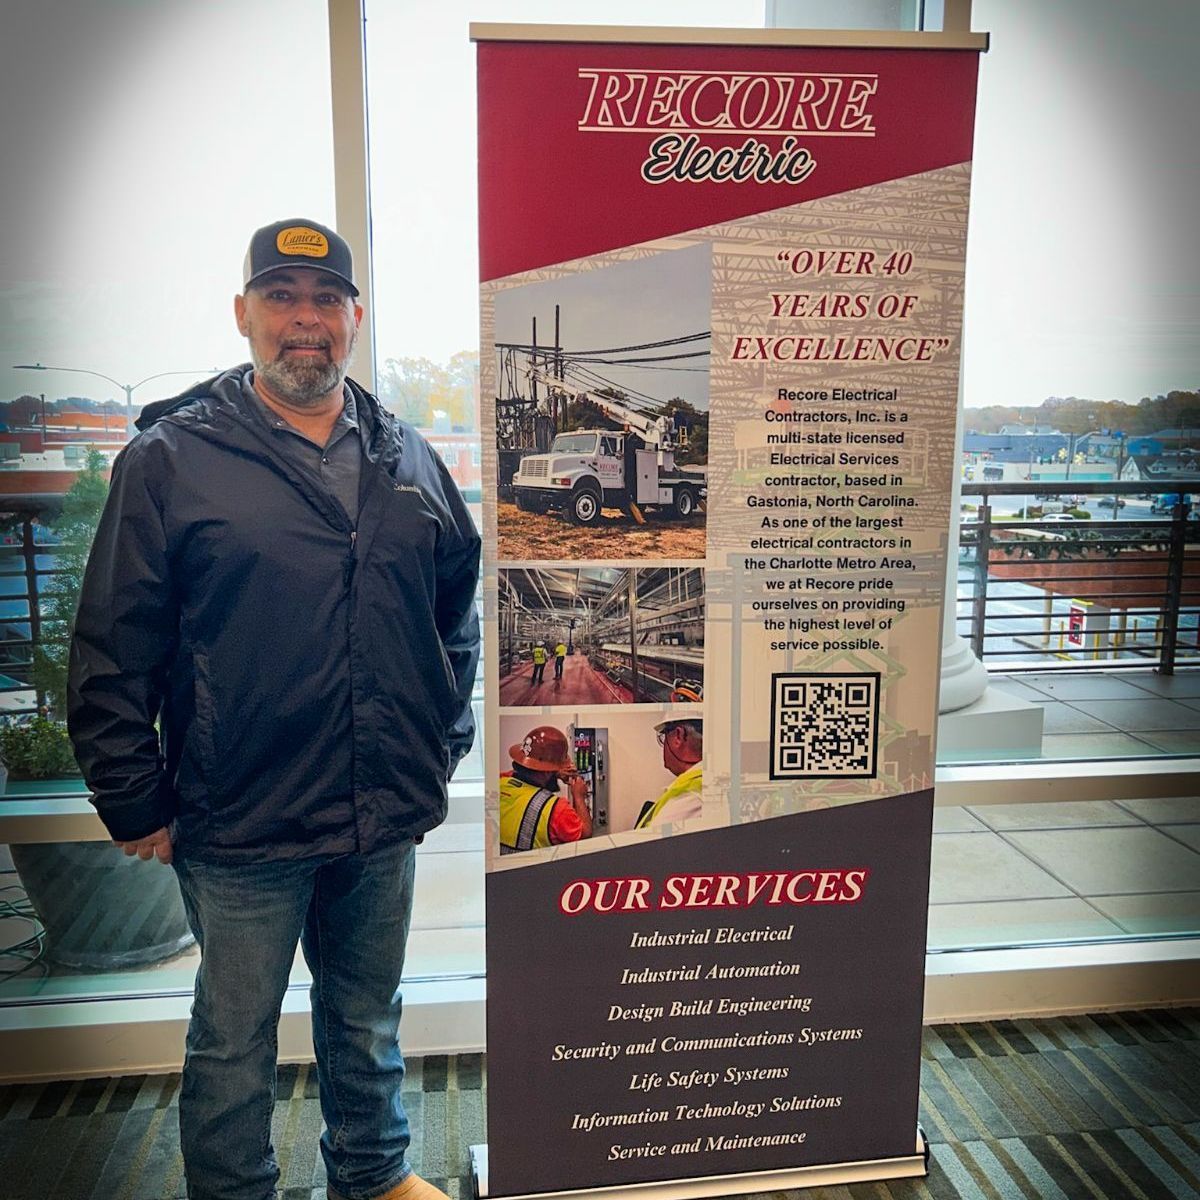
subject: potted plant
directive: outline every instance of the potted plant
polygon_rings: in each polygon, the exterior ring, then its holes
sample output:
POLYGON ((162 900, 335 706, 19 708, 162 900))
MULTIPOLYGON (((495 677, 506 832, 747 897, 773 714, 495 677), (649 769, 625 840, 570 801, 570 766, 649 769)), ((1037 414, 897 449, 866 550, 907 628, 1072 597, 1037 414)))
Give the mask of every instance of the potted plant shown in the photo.
POLYGON ((15 781, 39 780, 77 776, 79 772, 65 726, 61 721, 52 720, 44 710, 32 718, 13 720, 0 728, 0 758, 7 769, 7 777, 15 781))

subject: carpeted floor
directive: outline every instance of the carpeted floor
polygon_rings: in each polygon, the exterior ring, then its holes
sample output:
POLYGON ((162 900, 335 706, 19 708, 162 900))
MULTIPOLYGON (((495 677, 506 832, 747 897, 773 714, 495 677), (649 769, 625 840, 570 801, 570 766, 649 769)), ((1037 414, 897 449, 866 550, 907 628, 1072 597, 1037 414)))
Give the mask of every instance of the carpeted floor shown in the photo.
MULTIPOLYGON (((927 1179, 818 1189, 802 1193, 806 1200, 1077 1200, 1177 1200, 1200 1196, 1200 1009, 1178 1009, 933 1027, 925 1031, 920 1119, 931 1144, 931 1171, 927 1179)), ((0 1087, 0 1200, 166 1200, 184 1195, 176 1122, 177 1074, 0 1087)), ((481 1055, 412 1059, 404 1096, 416 1133, 411 1157, 421 1173, 458 1198, 470 1197, 466 1148, 484 1140, 484 1063, 481 1055)), ((282 1170, 281 1200, 325 1200, 324 1173, 316 1147, 320 1126, 314 1070, 306 1065, 281 1068, 273 1134, 282 1170)))

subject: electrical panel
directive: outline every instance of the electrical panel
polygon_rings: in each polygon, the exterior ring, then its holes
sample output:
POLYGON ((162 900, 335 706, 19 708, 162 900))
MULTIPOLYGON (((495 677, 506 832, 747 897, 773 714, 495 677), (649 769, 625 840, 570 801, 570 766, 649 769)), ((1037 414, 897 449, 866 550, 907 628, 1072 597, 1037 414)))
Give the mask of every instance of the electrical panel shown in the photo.
POLYGON ((593 823, 593 837, 609 833, 608 732, 607 728, 587 727, 573 727, 571 731, 571 744, 576 771, 586 780, 588 791, 587 802, 593 823))

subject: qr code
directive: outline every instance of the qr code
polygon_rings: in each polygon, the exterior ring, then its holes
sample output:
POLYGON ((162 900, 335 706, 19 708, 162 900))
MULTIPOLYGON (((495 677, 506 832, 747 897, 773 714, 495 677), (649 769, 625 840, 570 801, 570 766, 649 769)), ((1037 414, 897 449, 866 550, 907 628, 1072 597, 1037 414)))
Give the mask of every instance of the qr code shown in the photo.
POLYGON ((876 774, 877 741, 880 675, 876 672, 828 674, 810 673, 777 673, 772 675, 772 754, 770 778, 777 780, 812 778, 874 778, 876 774))

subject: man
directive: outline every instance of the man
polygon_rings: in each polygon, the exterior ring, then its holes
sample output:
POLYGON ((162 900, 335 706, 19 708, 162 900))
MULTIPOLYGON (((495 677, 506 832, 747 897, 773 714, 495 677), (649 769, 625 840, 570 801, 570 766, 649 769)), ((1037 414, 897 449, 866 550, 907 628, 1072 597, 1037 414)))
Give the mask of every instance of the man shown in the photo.
POLYGON ((500 777, 500 838, 502 854, 541 848, 592 837, 593 823, 587 804, 586 780, 577 773, 569 755, 567 737, 554 726, 540 726, 531 730, 521 742, 510 747, 511 773, 500 777), (561 776, 567 779, 567 796, 557 794, 561 776))
POLYGON ((567 646, 560 640, 555 647, 555 680, 561 680, 564 672, 565 658, 567 654, 567 646))
POLYGON ((640 829, 659 828, 664 825, 702 816, 702 784, 703 728, 701 719, 666 719, 655 726, 657 739, 663 751, 663 766, 675 776, 656 801, 645 803, 635 827, 640 829))
POLYGON ((539 684, 543 681, 547 655, 544 643, 540 641, 534 645, 532 652, 533 666, 532 683, 539 684))
POLYGON ((444 467, 415 430, 392 417, 346 373, 361 316, 349 247, 333 230, 298 218, 260 229, 251 241, 234 313, 253 360, 144 410, 137 435, 114 463, 111 490, 85 576, 72 651, 69 723, 77 754, 101 817, 124 853, 173 864, 201 954, 180 1099, 181 1140, 191 1200, 268 1200, 279 1173, 270 1139, 278 1018, 298 939, 312 972, 311 1001, 330 1200, 428 1200, 445 1195, 413 1174, 406 1160, 410 1129, 400 1099, 399 990, 412 898, 415 842, 445 818, 447 779, 474 739, 469 700, 479 652, 475 605, 479 541, 468 511, 444 467))

